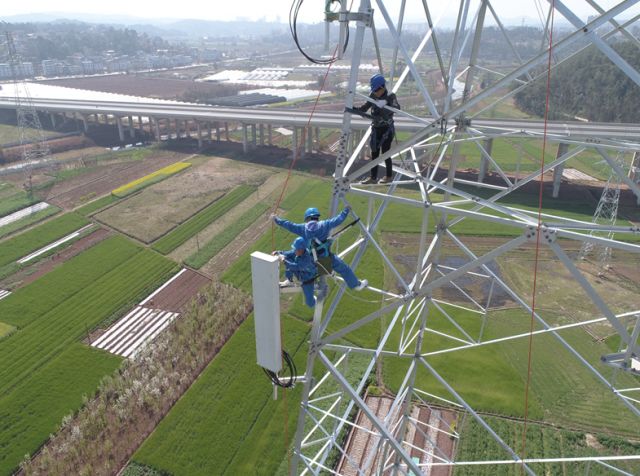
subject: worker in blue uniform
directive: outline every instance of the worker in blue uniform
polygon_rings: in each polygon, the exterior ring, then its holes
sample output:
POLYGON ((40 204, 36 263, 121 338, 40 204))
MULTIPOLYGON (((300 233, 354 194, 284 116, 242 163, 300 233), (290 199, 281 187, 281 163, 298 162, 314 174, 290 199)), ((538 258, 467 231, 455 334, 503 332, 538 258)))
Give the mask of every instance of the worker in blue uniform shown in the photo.
POLYGON ((300 282, 307 306, 314 307, 316 303, 316 299, 314 295, 314 282, 317 276, 317 266, 308 250, 308 241, 301 237, 297 237, 292 244, 291 250, 283 251, 276 251, 272 253, 278 256, 285 265, 285 281, 280 282, 280 287, 286 287, 293 286, 294 277, 300 282))
MULTIPOLYGON (((370 79, 370 93, 369 97, 373 102, 368 101, 363 105, 355 109, 365 114, 371 108, 370 115, 372 119, 370 141, 371 159, 374 160, 378 158, 381 152, 386 153, 390 148, 395 135, 394 117, 394 111, 384 106, 400 110, 400 106, 394 93, 389 93, 386 88, 386 82, 383 74, 375 74, 370 79)), ((385 177, 381 179, 379 183, 388 183, 392 181, 392 160, 389 156, 385 161, 386 173, 385 177)), ((364 184, 374 184, 378 182, 378 165, 371 168, 370 177, 361 182, 364 184)))
POLYGON ((359 280, 351 268, 341 259, 330 251, 332 242, 330 235, 331 230, 345 222, 351 208, 345 208, 340 214, 325 220, 320 220, 321 215, 318 209, 310 206, 304 213, 304 223, 295 223, 273 215, 274 222, 278 225, 308 241, 314 260, 325 269, 319 270, 329 273, 333 270, 340 274, 350 289, 363 290, 368 284, 367 279, 359 280), (331 270, 326 269, 329 266, 331 270))

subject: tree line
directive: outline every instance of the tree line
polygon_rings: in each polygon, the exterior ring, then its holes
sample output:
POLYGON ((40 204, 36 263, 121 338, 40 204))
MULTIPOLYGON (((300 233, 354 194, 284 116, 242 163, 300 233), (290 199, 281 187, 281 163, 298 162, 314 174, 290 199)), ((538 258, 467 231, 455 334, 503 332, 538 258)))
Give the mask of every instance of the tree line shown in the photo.
MULTIPOLYGON (((638 109, 640 105, 640 87, 596 48, 591 46, 551 71, 549 103, 549 118, 558 120, 578 117, 598 122, 638 122, 638 109)), ((540 78, 515 95, 516 105, 524 111, 541 117, 544 116, 547 91, 547 77, 543 74, 540 78)), ((619 42, 611 45, 633 68, 640 69, 640 55, 637 47, 630 42, 619 42)))
POLYGON ((40 61, 48 59, 61 60, 75 54, 86 56, 100 55, 109 50, 113 50, 116 55, 133 55, 139 52, 154 53, 159 49, 170 49, 170 43, 158 36, 151 36, 145 33, 140 33, 133 29, 102 25, 74 22, 72 23, 20 23, 4 25, 4 29, 11 31, 18 50, 23 59, 33 61, 40 61))

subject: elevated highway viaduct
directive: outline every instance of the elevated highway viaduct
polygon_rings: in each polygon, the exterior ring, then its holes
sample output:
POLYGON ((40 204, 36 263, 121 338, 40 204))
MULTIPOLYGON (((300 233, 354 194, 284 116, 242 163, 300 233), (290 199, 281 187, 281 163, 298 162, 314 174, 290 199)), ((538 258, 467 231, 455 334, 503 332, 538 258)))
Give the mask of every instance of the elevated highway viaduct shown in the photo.
MULTIPOLYGON (((54 123, 61 116, 79 120, 86 132, 92 123, 115 123, 121 141, 125 141, 127 131, 134 138, 136 124, 139 129, 154 136, 157 141, 185 136, 193 137, 194 133, 201 148, 204 141, 221 140, 222 133, 228 141, 230 125, 241 125, 244 153, 258 145, 272 144, 272 127, 285 127, 291 130, 293 154, 300 148, 304 153, 312 153, 315 144, 319 143, 319 128, 340 130, 344 113, 338 112, 317 111, 309 118, 310 112, 288 109, 266 108, 233 108, 155 100, 146 102, 144 98, 137 98, 133 101, 118 101, 117 95, 114 100, 104 100, 45 98, 32 98, 33 106, 39 111, 50 114, 54 123), (301 133, 308 125, 312 129, 306 134, 301 133)), ((546 126, 547 140, 557 144, 559 155, 565 152, 570 144, 584 144, 610 146, 630 151, 640 151, 640 124, 598 123, 575 121, 549 121, 546 126)), ((507 119, 472 119, 461 139, 474 140, 482 143, 485 150, 491 155, 493 139, 503 137, 516 137, 541 138, 545 133, 545 123, 541 120, 507 119)), ((418 118, 397 114, 396 119, 396 130, 400 132, 415 133, 424 129, 439 132, 446 125, 433 123, 429 118, 418 118)), ((371 121, 352 114, 352 139, 355 146, 362 138, 371 121)), ((563 169, 557 166, 554 172, 554 196, 558 194, 563 169)), ((640 154, 636 154, 630 174, 635 181, 639 179, 640 154)), ((10 97, 0 97, 0 108, 16 109, 15 99, 10 97)), ((489 165, 487 157, 483 157, 478 180, 483 180, 489 165)), ((445 127, 452 127, 455 121, 449 120, 445 127)))

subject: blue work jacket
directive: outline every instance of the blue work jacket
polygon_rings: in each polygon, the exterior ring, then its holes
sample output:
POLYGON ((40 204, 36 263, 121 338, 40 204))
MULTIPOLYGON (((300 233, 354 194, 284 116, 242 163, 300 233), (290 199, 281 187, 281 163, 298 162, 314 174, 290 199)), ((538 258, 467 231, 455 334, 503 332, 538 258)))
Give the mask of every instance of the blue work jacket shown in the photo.
POLYGON ((284 256, 284 263, 287 271, 291 271, 297 279, 303 283, 317 277, 317 267, 312 257, 308 251, 297 257, 294 250, 289 250, 287 251, 279 251, 278 253, 284 256))
MULTIPOLYGON (((339 214, 329 219, 317 221, 315 219, 305 223, 296 223, 276 217, 274 220, 276 224, 297 235, 307 239, 312 246, 316 248, 327 241, 330 235, 332 229, 342 224, 348 216, 349 210, 345 209, 339 214)), ((326 252, 322 251, 317 255, 321 257, 329 254, 329 250, 326 246, 326 252)))

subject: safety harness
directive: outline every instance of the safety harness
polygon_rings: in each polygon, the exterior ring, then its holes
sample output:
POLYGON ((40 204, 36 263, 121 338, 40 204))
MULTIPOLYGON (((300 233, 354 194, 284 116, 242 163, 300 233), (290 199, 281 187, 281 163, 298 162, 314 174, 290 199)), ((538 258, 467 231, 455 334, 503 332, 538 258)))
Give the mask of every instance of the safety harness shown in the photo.
POLYGON ((304 284, 309 284, 315 281, 319 277, 333 274, 332 258, 332 254, 330 250, 332 244, 339 235, 343 233, 349 228, 360 222, 360 218, 356 218, 354 221, 346 225, 340 229, 323 241, 315 237, 311 242, 310 251, 314 261, 319 268, 317 276, 303 283, 304 284))

